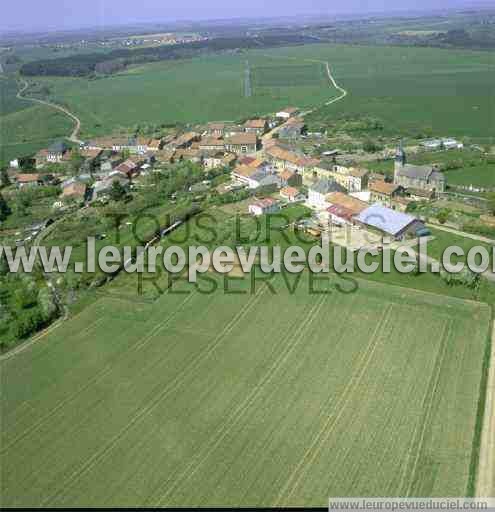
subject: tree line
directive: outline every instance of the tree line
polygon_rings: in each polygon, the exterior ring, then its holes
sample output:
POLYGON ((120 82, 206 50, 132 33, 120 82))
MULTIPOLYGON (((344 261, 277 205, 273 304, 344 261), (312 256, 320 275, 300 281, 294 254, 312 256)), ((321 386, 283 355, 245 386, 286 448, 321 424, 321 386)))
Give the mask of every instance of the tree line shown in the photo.
POLYGON ((306 44, 312 42, 318 42, 314 38, 297 34, 286 34, 282 35, 269 35, 257 37, 227 38, 218 38, 190 43, 133 49, 119 49, 106 54, 97 53, 91 54, 84 54, 61 58, 47 59, 26 63, 20 69, 21 74, 25 76, 89 76, 98 73, 114 73, 130 65, 156 61, 191 58, 201 53, 220 52, 289 45, 306 44))

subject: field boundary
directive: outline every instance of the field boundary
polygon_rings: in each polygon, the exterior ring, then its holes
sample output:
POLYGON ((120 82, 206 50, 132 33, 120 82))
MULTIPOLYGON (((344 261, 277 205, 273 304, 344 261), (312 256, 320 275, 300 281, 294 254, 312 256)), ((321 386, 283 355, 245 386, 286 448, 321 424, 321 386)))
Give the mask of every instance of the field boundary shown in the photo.
POLYGON ((487 359, 488 366, 487 371, 486 388, 481 390, 482 395, 483 415, 483 421, 481 425, 481 429, 480 442, 478 448, 478 462, 476 478, 475 497, 491 497, 495 495, 495 461, 493 455, 495 451, 495 320, 492 325, 490 344, 489 356, 487 359))

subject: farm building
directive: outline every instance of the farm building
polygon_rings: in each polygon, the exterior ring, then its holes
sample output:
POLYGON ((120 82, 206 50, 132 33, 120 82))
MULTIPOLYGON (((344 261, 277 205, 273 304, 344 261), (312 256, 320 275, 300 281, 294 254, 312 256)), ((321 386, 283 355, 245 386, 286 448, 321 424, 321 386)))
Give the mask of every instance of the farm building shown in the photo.
POLYGON ((225 146, 228 151, 238 154, 251 154, 256 152, 257 150, 258 139, 256 133, 243 133, 235 135, 225 138, 225 146))
POLYGON ((262 119, 252 119, 254 120, 249 120, 244 124, 245 132, 248 133, 254 133, 258 136, 262 135, 266 132, 268 128, 268 124, 266 120, 262 119))
POLYGON ((217 137, 223 137, 225 134, 226 124, 221 122, 212 122, 207 124, 207 132, 210 136, 217 137))
POLYGON ((225 143, 222 139, 215 137, 204 137, 199 143, 199 149, 203 151, 225 151, 225 143))
POLYGON ((279 119, 284 119, 286 120, 298 114, 299 110, 297 108, 293 107, 288 107, 276 113, 276 117, 279 119))
POLYGON ((378 204, 374 204, 363 211, 355 217, 355 221, 367 227, 376 229, 384 234, 392 237, 397 240, 402 239, 407 236, 417 236, 419 232, 425 229, 425 224, 418 219, 410 215, 387 208, 378 204))
POLYGON ((282 125, 278 131, 279 137, 283 139, 292 139, 299 138, 302 134, 305 128, 305 124, 303 121, 292 118, 283 125, 282 125))
POLYGON ((258 216, 266 214, 273 213, 279 211, 279 204, 275 199, 271 198, 266 198, 257 201, 249 205, 248 209, 249 213, 255 216, 258 216))
POLYGON ((87 185, 84 183, 75 179, 71 179, 64 183, 62 187, 62 192, 61 197, 66 199, 71 198, 82 200, 86 197, 87 185))
POLYGON ((398 196, 403 192, 403 188, 400 186, 392 183, 388 183, 384 181, 373 181, 369 186, 370 198, 370 202, 374 203, 378 203, 389 206, 392 206, 393 199, 398 196))
POLYGON ((115 171, 109 177, 100 182, 96 182, 93 189, 92 198, 93 201, 101 198, 108 195, 110 192, 114 183, 118 182, 121 186, 128 190, 129 186, 129 180, 121 173, 115 171))
POLYGON ((40 174, 17 174, 15 177, 15 183, 18 188, 37 187, 43 185, 43 181, 40 174))
POLYGON ((203 159, 203 167, 206 169, 210 169, 220 167, 225 164, 224 163, 224 157, 225 159, 223 152, 219 152, 219 153, 210 154, 203 159))
POLYGON ((407 191, 408 194, 411 199, 417 201, 421 201, 430 200, 434 199, 435 195, 433 191, 422 189, 408 188, 407 191))
POLYGON ((200 135, 194 132, 188 132, 178 137, 169 143, 168 146, 171 149, 185 149, 190 147, 194 142, 198 142, 200 139, 200 135))
POLYGON ((195 163, 202 163, 204 154, 201 150, 190 148, 185 149, 179 149, 175 152, 174 157, 174 161, 189 161, 195 163))
POLYGON ((329 220, 337 224, 354 224, 354 217, 358 215, 363 211, 368 208, 368 205, 364 202, 341 192, 334 192, 326 196, 326 202, 330 205, 326 210, 329 215, 329 220))
POLYGON ((130 178, 137 174, 138 172, 139 166, 134 162, 129 159, 115 167, 114 171, 116 171, 126 175, 126 176, 130 178))
POLYGON ((47 161, 53 163, 58 163, 62 161, 65 154, 67 153, 68 149, 67 145, 62 141, 57 141, 50 146, 47 151, 46 158, 47 161))
POLYGON ((148 151, 152 151, 155 152, 161 150, 163 145, 163 141, 160 139, 151 139, 148 144, 148 151))
POLYGON ((451 149, 462 149, 465 145, 461 142, 460 142, 453 138, 447 138, 443 139, 438 139, 428 140, 421 143, 421 146, 428 150, 451 149))

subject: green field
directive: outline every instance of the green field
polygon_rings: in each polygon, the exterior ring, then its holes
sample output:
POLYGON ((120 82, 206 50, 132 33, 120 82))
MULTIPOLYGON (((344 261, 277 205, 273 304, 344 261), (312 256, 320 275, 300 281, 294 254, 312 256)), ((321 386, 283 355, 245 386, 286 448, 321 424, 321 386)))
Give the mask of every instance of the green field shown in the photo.
POLYGON ((132 69, 119 75, 96 80, 76 79, 48 79, 54 98, 68 105, 82 117, 84 131, 88 134, 140 122, 200 122, 212 120, 232 120, 260 113, 269 113, 290 103, 305 107, 322 105, 337 94, 321 76, 323 66, 313 60, 328 61, 337 80, 350 93, 346 99, 316 112, 309 120, 331 122, 341 115, 371 115, 383 121, 385 133, 414 135, 418 133, 472 137, 482 140, 492 140, 495 127, 495 105, 492 85, 495 79, 495 61, 489 52, 452 51, 428 48, 368 47, 333 45, 308 45, 297 47, 245 52, 237 56, 210 56, 184 61, 149 64, 132 69), (247 58, 253 71, 253 83, 267 84, 250 98, 243 98, 244 68, 247 58), (301 73, 308 68, 312 69, 311 73, 301 73))
MULTIPOLYGON (((36 83, 50 87, 49 99, 67 106, 82 119, 82 138, 97 135, 121 128, 127 129, 141 123, 165 124, 236 120, 273 112, 288 105, 296 105, 302 108, 318 107, 339 94, 326 79, 322 61, 328 61, 337 82, 350 93, 345 99, 327 107, 320 108, 307 118, 310 127, 339 127, 342 116, 353 117, 367 116, 380 121, 384 128, 376 135, 387 136, 447 136, 467 136, 479 142, 493 142, 495 127, 495 98, 492 91, 495 78, 495 64, 492 53, 443 49, 396 47, 367 47, 317 44, 295 47, 243 52, 238 55, 206 56, 189 60, 148 64, 136 67, 117 75, 88 80, 81 78, 50 78, 36 79, 36 83), (244 72, 246 59, 251 66, 254 95, 244 98, 244 72)), ((51 129, 37 132, 30 126, 33 119, 35 127, 45 113, 28 109, 15 102, 7 110, 25 108, 26 142, 10 135, 15 119, 0 118, 10 134, 1 140, 3 157, 14 157, 18 151, 41 147, 41 142, 69 133, 61 128, 63 122, 70 127, 70 119, 63 121, 61 113, 57 113, 57 121, 46 124, 51 129)))
POLYGON ((25 100, 16 97, 19 87, 16 80, 11 77, 0 77, 0 165, 6 164, 15 157, 29 155, 52 143, 54 139, 65 136, 70 132, 73 122, 64 114, 44 105, 37 105, 25 100))
POLYGON ((314 85, 323 87, 328 86, 328 79, 325 68, 322 64, 312 63, 308 64, 294 65, 287 65, 281 64, 277 66, 273 65, 259 66, 252 69, 253 75, 253 83, 254 87, 278 87, 314 85))
MULTIPOLYGON (((138 66, 118 75, 93 80, 79 79, 37 79, 41 83, 46 83, 52 91, 50 99, 68 106, 82 119, 82 136, 104 133, 114 129, 132 126, 141 123, 192 123, 216 120, 234 120, 271 112, 291 104, 306 106, 324 102, 337 94, 328 82, 317 77, 306 84, 293 85, 289 83, 275 87, 262 87, 251 97, 244 97, 244 82, 245 56, 210 56, 186 61, 165 62, 138 66)), ((253 68, 282 65, 285 75, 292 64, 297 73, 301 62, 273 59, 254 54, 249 60, 253 68)), ((318 66, 310 65, 314 72, 318 75, 318 66)))
MULTIPOLYGON (((495 157, 486 157, 478 151, 464 150, 454 150, 435 152, 426 152, 409 155, 408 162, 417 165, 437 164, 444 170, 448 185, 470 186, 486 188, 495 188, 495 157), (450 168, 454 163, 456 168, 450 168)), ((393 172, 394 164, 393 160, 385 161, 372 161, 364 163, 367 168, 392 176, 393 172)))
MULTIPOLYGON (((22 353, 2 363, 2 505, 8 507, 132 506, 283 505, 325 506, 329 496, 459 496, 471 492, 477 451, 476 421, 482 369, 490 318, 489 308, 482 304, 360 281, 356 293, 339 293, 333 285, 330 294, 309 294, 306 273, 294 294, 288 292, 281 277, 275 281, 276 299, 269 288, 259 281, 255 294, 204 294, 176 285, 188 294, 166 294, 153 303, 102 298, 22 353)), ((245 281, 229 284, 238 292, 248 290, 245 281)), ((203 291, 212 284, 201 283, 203 291)), ((324 283, 315 286, 323 292, 324 283)))

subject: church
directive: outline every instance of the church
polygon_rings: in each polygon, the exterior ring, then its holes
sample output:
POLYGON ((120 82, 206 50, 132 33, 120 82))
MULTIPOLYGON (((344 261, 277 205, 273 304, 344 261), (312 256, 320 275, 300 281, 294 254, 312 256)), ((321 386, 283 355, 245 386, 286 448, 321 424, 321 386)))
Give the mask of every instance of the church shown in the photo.
POLYGON ((414 165, 408 164, 406 154, 401 145, 396 152, 394 172, 394 184, 399 185, 407 189, 412 189, 427 190, 435 192, 445 192, 445 179, 444 174, 431 165, 414 165))

